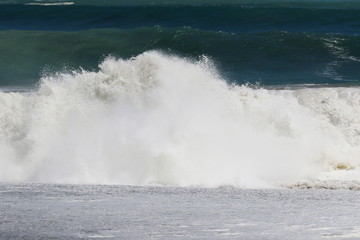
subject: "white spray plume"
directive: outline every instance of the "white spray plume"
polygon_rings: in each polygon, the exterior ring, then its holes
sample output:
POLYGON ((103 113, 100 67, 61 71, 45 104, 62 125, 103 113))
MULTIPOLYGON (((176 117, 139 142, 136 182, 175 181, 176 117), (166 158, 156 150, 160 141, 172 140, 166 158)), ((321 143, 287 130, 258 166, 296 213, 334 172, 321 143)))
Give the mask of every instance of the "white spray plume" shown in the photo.
POLYGON ((220 76, 207 58, 197 62, 151 51, 128 60, 108 58, 100 66, 100 72, 80 72, 69 74, 56 74, 43 78, 38 91, 26 93, 10 93, 0 92, 0 180, 63 183, 95 183, 108 184, 194 186, 214 187, 226 185, 255 188, 264 187, 290 186, 302 181, 360 181, 359 167, 360 161, 360 90, 356 88, 319 88, 291 90, 277 90, 255 89, 245 86, 228 85, 220 76))

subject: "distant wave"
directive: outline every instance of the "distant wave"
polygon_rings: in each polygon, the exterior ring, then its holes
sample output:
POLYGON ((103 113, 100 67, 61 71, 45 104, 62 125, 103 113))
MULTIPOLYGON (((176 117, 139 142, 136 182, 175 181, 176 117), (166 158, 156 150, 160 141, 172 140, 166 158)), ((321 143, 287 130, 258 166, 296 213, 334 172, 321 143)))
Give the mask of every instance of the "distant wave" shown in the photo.
MULTIPOLYGON (((74 0, 73 2, 78 5, 107 6, 172 6, 234 6, 257 7, 266 7, 289 8, 297 8, 320 9, 360 9, 360 4, 358 0, 315 0, 317 1, 309 0, 281 0, 283 1, 275 0, 219 0, 165 0, 131 0, 133 1, 125 0, 74 0)), ((2 0, 0 4, 20 4, 29 3, 31 0, 2 0)), ((34 0, 37 2, 49 3, 62 2, 65 0, 34 0)))
POLYGON ((47 3, 43 3, 37 2, 35 3, 26 3, 23 5, 31 5, 46 6, 59 6, 68 5, 72 5, 75 3, 73 2, 59 2, 47 3))
POLYGON ((152 27, 156 25, 167 28, 188 27, 214 31, 220 31, 234 33, 276 31, 330 33, 337 33, 358 35, 360 16, 360 9, 319 9, 297 8, 284 8, 274 5, 267 7, 261 7, 242 5, 207 5, 203 6, 189 5, 116 6, 95 6, 72 4, 68 4, 72 2, 43 2, 17 5, 15 4, 1 5, 0 12, 0 29, 57 30, 69 31, 99 28, 131 28, 152 27), (46 5, 46 8, 37 5, 46 5), (57 6, 66 4, 67 6, 57 6))
POLYGON ((197 62, 152 51, 127 60, 110 58, 101 63, 99 71, 81 71, 53 74, 43 77, 38 91, 25 93, 0 92, 0 181, 18 181, 68 183, 107 183, 139 185, 202 186, 209 187, 228 186, 257 188, 264 187, 294 186, 306 182, 320 183, 360 182, 360 170, 360 88, 307 88, 291 90, 277 90, 255 89, 245 86, 227 84, 218 74, 212 62, 206 56, 197 62))

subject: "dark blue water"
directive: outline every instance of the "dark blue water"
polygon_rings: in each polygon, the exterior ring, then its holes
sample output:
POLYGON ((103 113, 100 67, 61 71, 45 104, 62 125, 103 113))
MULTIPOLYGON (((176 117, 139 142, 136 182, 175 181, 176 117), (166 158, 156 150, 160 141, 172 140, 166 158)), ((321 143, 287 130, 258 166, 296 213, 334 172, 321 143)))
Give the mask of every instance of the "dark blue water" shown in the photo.
POLYGON ((268 85, 316 84, 357 85, 359 81, 360 53, 360 12, 359 3, 355 1, 280 1, 276 2, 262 1, 253 2, 241 1, 229 1, 221 3, 216 1, 176 2, 155 1, 151 2, 135 1, 131 3, 111 1, 64 2, 68 5, 53 5, 64 1, 41 2, 21 1, 3 1, 0 10, 0 86, 30 86, 36 83, 44 72, 83 68, 89 70, 97 70, 97 66, 105 57, 110 55, 120 58, 129 58, 150 50, 159 50, 167 54, 174 54, 195 60, 204 55, 212 59, 226 80, 240 84, 253 83, 268 85))

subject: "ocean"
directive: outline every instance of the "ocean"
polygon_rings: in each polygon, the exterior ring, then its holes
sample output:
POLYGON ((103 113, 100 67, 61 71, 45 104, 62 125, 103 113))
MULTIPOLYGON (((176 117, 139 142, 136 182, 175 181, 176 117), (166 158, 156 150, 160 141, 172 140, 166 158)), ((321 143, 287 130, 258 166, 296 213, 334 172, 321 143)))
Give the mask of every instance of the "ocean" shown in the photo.
POLYGON ((0 184, 1 200, 0 239, 44 240, 53 239, 76 240, 87 239, 215 239, 278 240, 285 239, 304 240, 337 239, 358 240, 360 236, 360 218, 358 217, 360 192, 341 190, 333 191, 327 190, 251 189, 229 188, 193 188, 105 185, 82 185, 26 184, 0 184))
POLYGON ((182 0, 130 0, 0 0, 0 168, 1 196, 0 239, 73 239, 84 238, 153 239, 195 238, 206 239, 314 239, 329 238, 359 239, 358 192, 360 185, 360 2, 356 0, 182 0), (38 208, 46 208, 41 216, 36 212, 38 208), (153 212, 141 212, 155 205, 153 212), (216 212, 222 212, 221 221, 216 218, 216 212), (67 214, 75 214, 74 221, 67 214), (320 209, 312 209, 310 203, 320 209))

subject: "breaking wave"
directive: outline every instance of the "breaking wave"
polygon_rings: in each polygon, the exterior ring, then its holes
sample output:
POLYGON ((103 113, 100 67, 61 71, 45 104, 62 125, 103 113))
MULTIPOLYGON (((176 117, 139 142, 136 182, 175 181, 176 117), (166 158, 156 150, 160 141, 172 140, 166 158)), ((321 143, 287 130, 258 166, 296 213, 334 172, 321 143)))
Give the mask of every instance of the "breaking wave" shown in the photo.
POLYGON ((197 61, 167 55, 151 50, 131 59, 108 58, 101 63, 98 72, 85 71, 51 74, 42 78, 38 90, 31 92, 0 92, 0 181, 67 183, 192 186, 216 187, 227 185, 253 188, 287 186, 309 186, 321 183, 356 183, 360 181, 360 89, 355 87, 323 88, 307 88, 284 90, 266 89, 228 84, 217 72, 211 61, 205 57, 197 61))

